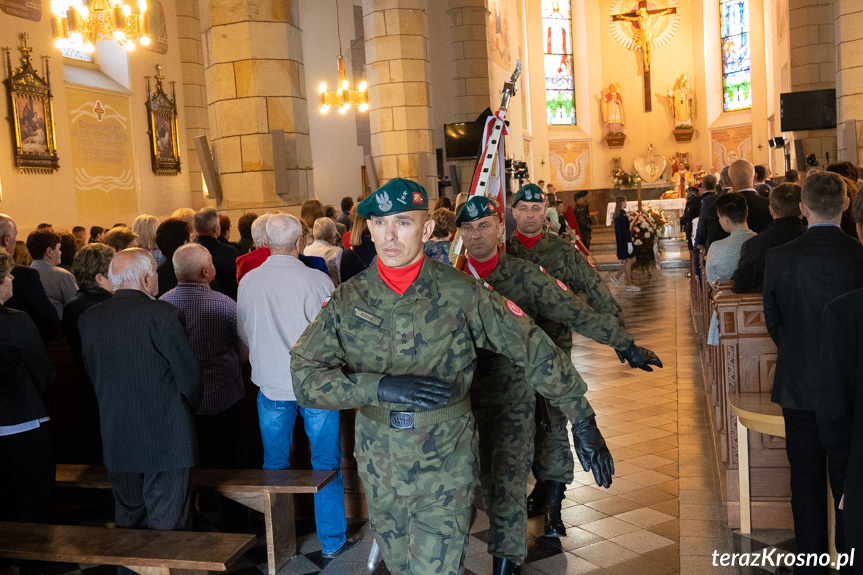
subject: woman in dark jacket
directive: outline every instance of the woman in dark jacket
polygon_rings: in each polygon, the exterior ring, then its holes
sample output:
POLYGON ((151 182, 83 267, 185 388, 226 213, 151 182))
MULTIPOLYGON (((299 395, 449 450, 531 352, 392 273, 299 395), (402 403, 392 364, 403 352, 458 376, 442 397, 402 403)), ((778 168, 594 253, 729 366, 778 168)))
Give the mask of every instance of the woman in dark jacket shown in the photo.
MULTIPOLYGON (((12 271, 15 265, 12 257, 0 250, 0 375, 0 482, 0 521, 13 521, 47 523, 51 520, 51 503, 55 479, 55 463, 47 405, 51 392, 55 371, 44 344, 35 325, 27 313, 8 308, 4 304, 12 295, 12 271)), ((0 562, 0 569, 9 566, 0 562)))
POLYGON ((635 262, 634 247, 630 229, 630 222, 625 210, 626 206, 626 198, 623 196, 617 196, 615 211, 617 215, 614 221, 616 242, 617 258, 621 261, 622 266, 615 274, 611 276, 611 281, 619 288, 623 287, 620 281, 620 275, 625 275, 626 291, 640 291, 640 288, 632 284, 632 267, 635 262))
POLYGON ((340 266, 340 279, 343 283, 366 269, 371 263, 376 255, 376 251, 365 219, 357 215, 354 207, 351 211, 351 219, 350 246, 342 251, 340 266))

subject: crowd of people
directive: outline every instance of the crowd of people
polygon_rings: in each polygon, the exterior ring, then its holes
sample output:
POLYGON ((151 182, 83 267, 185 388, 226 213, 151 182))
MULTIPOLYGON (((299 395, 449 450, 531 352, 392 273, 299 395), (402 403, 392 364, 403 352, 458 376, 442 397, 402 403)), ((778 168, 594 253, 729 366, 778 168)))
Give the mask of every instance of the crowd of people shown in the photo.
MULTIPOLYGON (((863 403, 860 337, 863 332, 863 245, 863 194, 859 193, 863 175, 851 162, 831 164, 824 170, 810 170, 803 181, 795 170, 788 171, 782 184, 766 180, 766 169, 739 159, 723 170, 718 181, 710 175, 704 179, 703 189, 688 201, 686 217, 695 249, 706 249, 705 272, 708 282, 732 282, 733 293, 762 293, 766 327, 778 350, 771 400, 782 407, 786 437, 786 451, 790 467, 791 505, 798 553, 828 553, 827 493, 829 486, 835 502, 835 545, 840 554, 863 545, 860 493, 863 477, 863 403), (763 194, 757 186, 767 186, 763 194)), ((718 319, 714 313, 707 344, 718 345, 718 319)), ((820 567, 795 567, 794 574, 821 573, 820 567)))
MULTIPOLYGON (((513 574, 526 557, 526 515, 536 511, 545 514, 544 536, 566 536, 561 510, 566 485, 573 481, 574 454, 600 487, 611 486, 614 465, 570 356, 573 330, 613 348, 630 367, 651 371, 663 363, 627 333, 622 309, 583 251, 590 242, 590 222, 583 195, 563 211, 550 186, 524 185, 503 210, 487 197, 456 198, 455 210, 444 198, 430 211, 426 191, 413 181, 394 179, 357 203, 347 196, 338 210, 311 199, 296 217, 282 212, 246 213, 238 220, 239 243, 230 241, 231 220, 211 208, 178 210, 163 222, 144 213, 128 226, 73 228, 69 244, 46 223, 23 242, 30 261, 19 258, 15 219, 0 213, 0 371, 5 373, 0 408, 0 520, 50 522, 55 459, 51 425, 54 367, 46 348, 61 328, 91 398, 84 402, 113 488, 115 525, 120 528, 187 529, 191 521, 190 467, 237 469, 249 467, 243 364, 250 363, 265 469, 288 469, 295 421, 302 416, 314 469, 337 470, 337 477, 315 495, 315 523, 324 558, 333 558, 358 543, 346 528, 339 409, 358 408, 355 451, 375 536, 391 573, 421 572, 432 564, 455 573, 463 562, 477 478, 490 524, 488 544, 496 575, 513 574), (456 232, 466 248, 464 271, 449 265, 456 232), (531 469, 537 480, 533 493, 524 497, 531 469), (474 447, 474 426, 479 432, 479 454, 474 447)), ((857 184, 831 171, 809 175, 802 186, 782 182, 763 199, 754 188, 757 170, 740 160, 725 170, 718 184, 731 190, 702 194, 694 244, 707 246, 706 277, 763 286, 767 325, 779 349, 774 397, 785 413, 798 550, 815 552, 826 544, 826 516, 821 503, 829 481, 846 515, 860 512, 860 490, 842 488, 863 474, 861 398, 855 391, 860 372, 861 316, 843 312, 863 306, 863 246, 840 228, 857 184)), ((221 530, 248 531, 248 509, 223 498, 217 505, 221 530)), ((836 536, 858 541, 861 528, 843 522, 838 511, 836 536)), ((863 235, 863 199, 857 194, 850 209, 863 235)))

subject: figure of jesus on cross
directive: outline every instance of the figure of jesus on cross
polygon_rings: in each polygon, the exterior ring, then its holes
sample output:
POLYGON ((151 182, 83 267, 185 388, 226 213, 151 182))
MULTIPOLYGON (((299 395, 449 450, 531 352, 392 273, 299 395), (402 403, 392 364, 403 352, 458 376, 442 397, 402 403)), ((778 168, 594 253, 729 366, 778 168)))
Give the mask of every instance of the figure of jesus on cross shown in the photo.
POLYGON ((644 76, 644 94, 645 112, 649 112, 652 108, 650 98, 650 73, 651 53, 654 46, 655 36, 653 29, 654 20, 666 16, 677 13, 677 7, 670 7, 652 10, 648 8, 647 0, 640 0, 636 9, 626 13, 615 14, 611 16, 612 21, 630 22, 632 26, 632 35, 636 48, 642 52, 644 76))

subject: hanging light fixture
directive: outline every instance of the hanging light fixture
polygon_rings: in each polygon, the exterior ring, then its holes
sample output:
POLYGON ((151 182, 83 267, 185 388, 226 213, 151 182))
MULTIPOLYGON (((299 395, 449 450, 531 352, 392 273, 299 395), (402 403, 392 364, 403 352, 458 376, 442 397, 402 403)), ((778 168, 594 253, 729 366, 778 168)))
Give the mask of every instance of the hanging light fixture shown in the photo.
POLYGON ((111 39, 115 39, 128 50, 133 50, 137 43, 146 46, 150 44, 150 22, 146 0, 52 0, 52 29, 56 48, 70 48, 89 53, 94 52, 96 42, 111 39))
POLYGON ((337 30, 339 45, 338 68, 338 82, 336 91, 327 91, 326 83, 322 82, 319 86, 319 91, 321 103, 321 113, 325 113, 332 107, 338 107, 339 114, 343 114, 352 106, 356 106, 359 112, 364 112, 368 110, 368 94, 366 81, 361 81, 356 90, 350 90, 348 81, 346 77, 344 60, 342 56, 338 4, 338 0, 336 0, 337 13, 336 14, 337 30))

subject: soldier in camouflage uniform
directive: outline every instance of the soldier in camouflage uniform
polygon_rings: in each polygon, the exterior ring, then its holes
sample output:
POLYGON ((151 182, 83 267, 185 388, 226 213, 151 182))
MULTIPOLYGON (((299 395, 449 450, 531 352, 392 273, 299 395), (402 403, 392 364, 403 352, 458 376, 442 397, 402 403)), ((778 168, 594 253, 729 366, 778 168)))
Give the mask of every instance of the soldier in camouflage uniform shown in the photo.
MULTIPOLYGON (((490 520, 488 551, 494 558, 493 574, 512 573, 516 565, 522 563, 526 555, 526 521, 527 517, 525 487, 532 460, 534 429, 534 391, 525 384, 523 371, 502 356, 483 350, 478 354, 478 367, 470 393, 471 402, 479 432, 480 480, 485 508, 490 520)), ((479 195, 469 199, 457 216, 456 223, 467 251, 466 272, 491 285, 494 291, 516 303, 530 318, 554 317, 575 331, 600 343, 612 346, 639 365, 646 363, 660 364, 658 358, 651 351, 635 346, 632 336, 621 327, 616 317, 599 313, 589 307, 562 282, 545 273, 540 266, 501 253, 498 248, 503 226, 493 200, 479 195)))
MULTIPOLYGON (((543 266, 547 273, 563 282, 574 291, 585 295, 589 306, 598 312, 615 316, 622 328, 624 324, 622 309, 602 279, 584 255, 566 241, 542 231, 545 215, 545 199, 542 190, 534 184, 526 184, 513 197, 512 211, 517 223, 517 231, 506 243, 507 254, 543 266)), ((538 484, 528 499, 529 512, 534 513, 545 508, 546 514, 552 516, 546 524, 546 536, 565 535, 560 515, 560 507, 565 485, 573 481, 574 462, 566 430, 566 419, 558 409, 548 406, 549 433, 537 428, 534 457, 534 471, 538 484)), ((570 328, 565 324, 549 319, 542 319, 537 323, 567 355, 571 358, 572 337, 570 328)), ((652 371, 649 365, 641 365, 642 370, 652 371)), ((618 352, 622 362, 627 359, 618 352)))
POLYGON ((301 406, 331 409, 360 408, 356 421, 355 452, 366 495, 372 529, 387 565, 393 574, 454 574, 462 572, 469 528, 477 459, 475 428, 468 393, 476 367, 477 346, 503 355, 523 368, 526 382, 560 408, 573 423, 579 452, 595 472, 599 484, 610 485, 614 464, 592 416, 594 412, 584 396, 586 386, 569 361, 519 307, 454 268, 423 257, 423 241, 429 238, 435 224, 428 219, 426 190, 412 181, 394 179, 358 205, 358 214, 368 219, 378 257, 368 269, 339 286, 293 349, 291 365, 296 396, 301 406))

